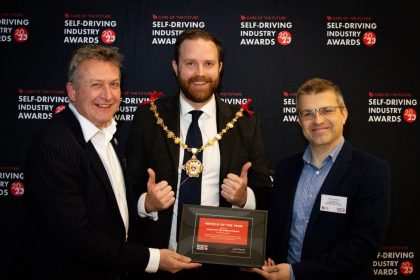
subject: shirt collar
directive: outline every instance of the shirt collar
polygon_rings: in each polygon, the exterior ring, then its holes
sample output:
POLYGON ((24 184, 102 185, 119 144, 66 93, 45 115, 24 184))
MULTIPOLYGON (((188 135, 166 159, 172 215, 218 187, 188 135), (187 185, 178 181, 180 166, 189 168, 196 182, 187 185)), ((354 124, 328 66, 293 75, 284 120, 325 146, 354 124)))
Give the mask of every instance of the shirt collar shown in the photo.
MULTIPOLYGON (((334 163, 336 159, 344 144, 344 137, 341 137, 341 139, 339 143, 337 144, 324 161, 324 163, 329 159, 333 160, 332 161, 332 163, 334 163)), ((305 163, 310 164, 311 162, 311 153, 312 153, 310 145, 308 145, 303 154, 302 159, 303 159, 305 163)))
MULTIPOLYGON (((199 110, 203 111, 203 115, 207 117, 212 118, 216 116, 216 102, 214 94, 211 97, 210 101, 201 108, 199 110)), ((180 110, 181 116, 185 117, 185 116, 189 115, 189 112, 197 109, 193 108, 180 94, 179 100, 180 98, 180 110)))
POLYGON ((94 124, 79 113, 72 103, 69 103, 69 109, 73 112, 80 124, 84 138, 87 144, 99 131, 103 133, 107 142, 108 142, 112 139, 114 134, 116 131, 116 123, 115 119, 112 119, 111 123, 108 127, 101 129, 100 129, 94 125, 94 124))

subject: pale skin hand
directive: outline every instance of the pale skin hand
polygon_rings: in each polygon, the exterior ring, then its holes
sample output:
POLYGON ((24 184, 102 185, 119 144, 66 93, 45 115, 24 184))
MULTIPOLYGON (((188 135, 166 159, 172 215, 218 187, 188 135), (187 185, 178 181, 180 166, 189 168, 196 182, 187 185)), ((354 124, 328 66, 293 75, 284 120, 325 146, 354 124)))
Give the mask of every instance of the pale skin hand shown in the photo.
POLYGON ((231 204, 242 208, 245 204, 247 199, 247 190, 248 178, 247 173, 251 166, 251 162, 248 162, 243 165, 240 176, 236 175, 237 174, 229 173, 223 181, 221 188, 221 195, 231 204))
POLYGON ((189 258, 167 249, 160 249, 160 255, 159 270, 167 271, 173 273, 175 273, 181 270, 186 269, 192 269, 200 267, 202 265, 199 263, 195 263, 191 262, 191 259, 189 258))
POLYGON ((290 264, 287 263, 275 264, 273 260, 269 258, 270 259, 266 260, 262 269, 257 268, 253 268, 250 270, 259 274, 266 279, 271 280, 290 280, 290 264))
POLYGON ((175 195, 173 190, 172 192, 172 188, 167 181, 161 181, 157 184, 155 180, 156 178, 155 173, 153 169, 149 168, 147 171, 149 175, 149 179, 147 183, 147 193, 145 199, 145 209, 147 213, 164 210, 170 207, 175 201, 175 195))

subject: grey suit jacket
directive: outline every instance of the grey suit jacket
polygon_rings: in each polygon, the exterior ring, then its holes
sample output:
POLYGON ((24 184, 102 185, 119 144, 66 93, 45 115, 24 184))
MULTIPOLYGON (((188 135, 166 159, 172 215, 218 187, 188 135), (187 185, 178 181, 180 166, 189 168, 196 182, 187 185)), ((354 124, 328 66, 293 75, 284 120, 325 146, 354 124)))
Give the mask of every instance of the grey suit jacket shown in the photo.
MULTIPOLYGON (((31 279, 115 279, 128 272, 139 272, 144 270, 149 260, 149 250, 139 244, 126 242, 125 237, 125 229, 112 188, 105 169, 92 143, 85 143, 79 122, 70 110, 66 109, 54 118, 49 124, 36 138, 29 152, 25 169, 25 180, 26 186, 25 201, 28 221, 27 248, 31 279)), ((129 210, 129 236, 136 237, 137 223, 136 207, 130 183, 126 180, 127 203, 129 210)), ((117 154, 122 155, 112 140, 117 154)))
MULTIPOLYGON (((167 138, 161 127, 157 125, 154 115, 150 110, 150 104, 138 107, 133 121, 129 138, 127 143, 126 156, 129 174, 135 189, 136 199, 147 190, 147 183, 148 177, 147 168, 152 168, 156 174, 156 182, 166 179, 176 193, 177 184, 177 173, 179 158, 179 146, 175 144, 172 139, 167 138)), ((230 173, 240 174, 242 166, 248 161, 252 161, 252 166, 248 173, 248 185, 254 190, 257 201, 257 208, 265 208, 265 195, 271 188, 271 182, 269 178, 260 124, 255 115, 250 116, 246 114, 235 123, 235 127, 225 134, 219 143, 221 159, 220 174, 220 183, 230 173)), ((141 228, 141 239, 143 243, 153 247, 162 248, 168 248, 173 206, 168 209, 160 212, 158 221, 154 221, 147 218, 142 219, 141 228)), ((155 102, 158 111, 168 128, 178 136, 180 132, 180 112, 179 95, 159 99, 155 102)), ((240 106, 226 105, 216 96, 217 116, 217 126, 219 132, 233 118, 240 106)), ((220 206, 230 207, 231 206, 221 195, 219 198, 220 206)))

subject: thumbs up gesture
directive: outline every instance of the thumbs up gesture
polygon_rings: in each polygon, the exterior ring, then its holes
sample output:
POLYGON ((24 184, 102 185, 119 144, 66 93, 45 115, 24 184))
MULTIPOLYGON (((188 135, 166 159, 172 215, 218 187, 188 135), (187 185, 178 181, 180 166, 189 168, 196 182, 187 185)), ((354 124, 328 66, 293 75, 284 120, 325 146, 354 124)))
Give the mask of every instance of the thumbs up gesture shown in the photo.
POLYGON ((155 173, 153 169, 149 168, 147 171, 149 175, 149 179, 147 183, 147 193, 145 199, 145 209, 148 213, 156 211, 161 211, 166 209, 170 207, 175 201, 174 191, 173 191, 171 186, 169 185, 167 181, 161 181, 158 183, 156 183, 156 177, 155 173))
POLYGON ((229 173, 223 181, 221 188, 221 195, 230 203, 234 205, 242 208, 245 204, 247 199, 247 195, 248 171, 252 165, 251 162, 248 162, 243 165, 240 176, 236 175, 237 174, 229 173))

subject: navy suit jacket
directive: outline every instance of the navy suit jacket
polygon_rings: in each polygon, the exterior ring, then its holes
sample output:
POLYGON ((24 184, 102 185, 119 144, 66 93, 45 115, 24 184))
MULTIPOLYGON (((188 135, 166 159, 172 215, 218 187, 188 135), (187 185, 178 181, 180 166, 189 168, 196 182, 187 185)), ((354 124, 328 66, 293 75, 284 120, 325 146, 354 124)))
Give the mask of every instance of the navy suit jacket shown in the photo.
MULTIPOLYGON (((156 119, 150 109, 150 104, 138 107, 132 124, 131 131, 127 144, 126 155, 129 174, 133 182, 137 200, 142 193, 147 192, 147 183, 148 179, 147 168, 152 168, 156 174, 156 182, 166 180, 172 187, 175 194, 177 189, 179 156, 179 145, 175 144, 172 139, 167 138, 161 127, 156 124, 156 119)), ((245 113, 235 124, 235 127, 227 132, 219 143, 221 159, 220 174, 220 186, 223 179, 230 173, 240 174, 242 166, 248 161, 252 162, 252 166, 248 173, 248 184, 253 190, 256 196, 257 208, 267 208, 266 193, 271 190, 271 183, 268 172, 260 124, 255 115, 249 116, 245 113)), ((141 219, 141 239, 144 244, 151 247, 162 248, 168 248, 173 209, 173 205, 167 209, 158 213, 159 217, 157 221, 146 218, 141 219)), ((173 131, 176 135, 180 135, 180 109, 179 94, 165 98, 161 98, 155 101, 159 115, 163 119, 169 130, 173 131)), ((217 126, 219 132, 228 122, 232 120, 239 107, 223 103, 216 95, 217 119, 217 126)), ((219 198, 220 206, 232 207, 221 195, 219 198)))
MULTIPOLYGON (((301 262, 292 265, 296 280, 315 279, 370 279, 372 273, 371 264, 382 242, 385 235, 389 217, 390 197, 390 171, 387 163, 378 158, 353 148, 346 141, 323 184, 315 201, 310 217, 304 239, 301 257, 301 262), (320 211, 320 202, 321 194, 347 197, 347 214, 342 214, 320 211)), ((302 153, 281 161, 277 165, 273 184, 272 203, 269 211, 268 240, 267 248, 268 256, 274 259, 277 263, 286 262, 294 198, 297 185, 303 166, 302 153)))
MULTIPOLYGON (((71 110, 67 109, 56 116, 52 121, 36 138, 28 154, 25 175, 26 188, 25 197, 28 218, 27 245, 31 279, 118 279, 122 273, 144 271, 149 259, 149 250, 138 244, 125 242, 125 229, 110 181, 100 158, 91 142, 86 143, 79 123, 71 110)), ((126 179, 126 190, 129 213, 129 236, 136 236, 136 206, 129 183, 126 179)), ((121 155, 115 141, 112 141, 117 154, 121 155)), ((124 162, 120 159, 124 171, 124 162)))

